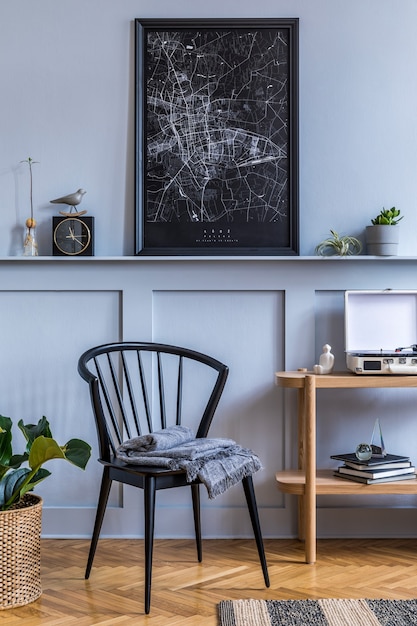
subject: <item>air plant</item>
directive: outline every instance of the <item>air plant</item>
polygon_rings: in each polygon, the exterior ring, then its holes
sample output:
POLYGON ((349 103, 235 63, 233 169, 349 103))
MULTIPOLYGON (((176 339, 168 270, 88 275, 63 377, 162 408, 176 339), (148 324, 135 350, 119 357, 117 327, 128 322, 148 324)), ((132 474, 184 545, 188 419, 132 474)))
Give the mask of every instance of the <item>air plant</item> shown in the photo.
POLYGON ((331 237, 318 244, 315 249, 316 254, 323 256, 329 256, 333 255, 344 256, 359 254, 362 250, 362 243, 355 237, 347 235, 342 236, 330 228, 331 237))

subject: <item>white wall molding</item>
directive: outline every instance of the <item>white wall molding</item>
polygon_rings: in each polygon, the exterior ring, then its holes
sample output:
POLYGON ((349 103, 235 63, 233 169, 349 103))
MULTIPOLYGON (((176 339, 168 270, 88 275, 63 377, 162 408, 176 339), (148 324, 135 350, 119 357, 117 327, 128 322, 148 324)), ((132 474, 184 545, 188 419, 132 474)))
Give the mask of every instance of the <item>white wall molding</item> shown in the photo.
MULTIPOLYGON (((67 260, 47 258, 0 260, 0 309, 3 367, 1 412, 16 419, 44 414, 51 419, 57 437, 81 436, 96 445, 87 387, 75 371, 80 352, 93 345, 115 339, 142 339, 184 344, 211 353, 231 365, 231 374, 213 426, 214 436, 229 436, 259 452, 265 469, 254 477, 265 536, 280 537, 295 535, 295 499, 283 496, 275 486, 275 472, 296 464, 295 398, 291 391, 279 390, 274 384, 274 371, 286 368, 311 367, 317 361, 322 343, 329 342, 335 349, 338 367, 344 368, 342 292, 346 289, 417 289, 417 259, 399 257, 386 259, 362 258, 345 259, 291 258, 270 259, 142 258, 130 257, 67 260)), ((391 449, 413 456, 417 429, 413 412, 415 401, 413 390, 348 392, 338 390, 319 395, 318 452, 319 464, 330 466, 330 455, 367 436, 376 414, 383 420, 385 440, 391 449)), ((45 499, 44 534, 50 536, 88 536, 91 531, 100 472, 94 453, 86 472, 58 464, 51 469, 56 476, 38 487, 45 499), (61 499, 68 488, 68 501, 61 499)), ((399 522, 380 531, 395 536, 410 532, 409 515, 415 505, 414 498, 355 499, 335 497, 319 499, 319 536, 374 534, 381 507, 392 506, 398 509, 388 514, 399 522), (362 511, 354 526, 346 513, 358 510, 362 511)), ((206 536, 245 536, 248 531, 242 491, 238 486, 214 502, 203 497, 206 536)), ((136 536, 141 534, 141 492, 115 489, 103 530, 106 536, 136 536)), ((190 527, 189 493, 158 494, 161 519, 156 527, 161 536, 177 535, 190 527)))

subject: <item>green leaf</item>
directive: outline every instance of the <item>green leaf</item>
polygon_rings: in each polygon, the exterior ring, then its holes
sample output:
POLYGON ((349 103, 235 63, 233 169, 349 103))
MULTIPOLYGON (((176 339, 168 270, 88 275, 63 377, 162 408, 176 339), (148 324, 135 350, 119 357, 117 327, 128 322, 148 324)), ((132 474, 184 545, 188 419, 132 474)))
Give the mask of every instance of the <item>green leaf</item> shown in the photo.
POLYGON ((32 472, 27 468, 21 468, 16 470, 15 470, 7 475, 4 480, 4 497, 6 504, 12 497, 15 502, 20 496, 20 489, 26 479, 32 472))
POLYGON ((49 437, 40 436, 36 438, 31 447, 29 455, 29 464, 32 469, 36 469, 49 460, 54 459, 65 459, 65 455, 62 449, 55 440, 49 437))
POLYGON ((11 431, 12 427, 12 421, 10 418, 6 417, 0 415, 0 465, 8 465, 9 460, 12 454, 12 435, 11 431))
POLYGON ((10 468, 15 468, 20 467, 20 465, 28 460, 29 456, 27 452, 24 452, 26 453, 15 455, 14 455, 10 458, 9 465, 10 468))
POLYGON ((42 436, 52 438, 52 434, 50 429, 49 422, 44 415, 35 426, 35 424, 24 424, 22 419, 18 422, 18 426, 24 435, 27 442, 27 451, 29 451, 32 444, 38 436, 42 436))
POLYGON ((12 436, 11 432, 5 431, 0 433, 0 464, 7 466, 12 455, 12 436))
POLYGON ((64 447, 64 451, 66 459, 73 464, 84 470, 91 455, 91 446, 85 442, 79 439, 70 439, 64 447))
POLYGON ((4 480, 1 480, 0 483, 0 510, 3 510, 6 501, 4 497, 5 488, 5 484, 4 480))
POLYGON ((0 428, 3 430, 11 431, 12 427, 12 422, 11 418, 0 415, 0 428))
POLYGON ((34 477, 25 485, 20 489, 20 498, 27 492, 33 490, 35 486, 41 482, 46 478, 51 475, 51 472, 41 467, 36 473, 34 477))
POLYGON ((12 456, 12 421, 10 418, 0 415, 0 480, 4 477, 11 467, 19 467, 20 465, 25 459, 17 459, 12 456))
POLYGON ((28 459, 28 454, 24 453, 23 455, 14 455, 10 457, 8 464, 4 465, 5 464, 0 464, 0 480, 9 470, 19 468, 24 461, 25 463, 28 459))
POLYGON ((50 475, 49 470, 41 469, 33 475, 33 472, 28 468, 21 468, 8 474, 4 480, 0 484, 0 509, 4 510, 8 508, 13 504, 19 501, 22 496, 29 491, 32 491, 34 487, 50 475))
POLYGON ((398 217, 400 214, 400 210, 398 210, 394 207, 390 208, 392 209, 387 210, 384 208, 381 210, 379 215, 375 218, 370 220, 373 225, 396 225, 404 216, 398 217))

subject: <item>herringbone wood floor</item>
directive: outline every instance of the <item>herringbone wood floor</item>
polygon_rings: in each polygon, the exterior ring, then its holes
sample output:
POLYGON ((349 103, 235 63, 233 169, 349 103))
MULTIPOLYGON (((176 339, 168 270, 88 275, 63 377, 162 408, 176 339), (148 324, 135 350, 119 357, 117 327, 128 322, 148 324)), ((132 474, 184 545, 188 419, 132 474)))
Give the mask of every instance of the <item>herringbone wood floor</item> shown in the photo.
POLYGON ((140 625, 155 626, 217 626, 217 603, 223 599, 255 598, 259 599, 336 598, 385 598, 400 599, 417 597, 417 540, 322 540, 318 542, 318 562, 314 565, 306 565, 303 560, 303 545, 295 540, 265 540, 271 583, 271 588, 265 589, 254 542, 249 540, 204 540, 203 564, 196 561, 194 541, 188 540, 156 540, 155 545, 151 615, 145 617, 143 609, 143 542, 139 540, 114 540, 102 539, 99 543, 91 577, 87 582, 83 578, 89 542, 82 540, 42 540, 42 581, 43 593, 40 599, 24 607, 0 611, 0 622, 9 626, 111 626, 140 625))

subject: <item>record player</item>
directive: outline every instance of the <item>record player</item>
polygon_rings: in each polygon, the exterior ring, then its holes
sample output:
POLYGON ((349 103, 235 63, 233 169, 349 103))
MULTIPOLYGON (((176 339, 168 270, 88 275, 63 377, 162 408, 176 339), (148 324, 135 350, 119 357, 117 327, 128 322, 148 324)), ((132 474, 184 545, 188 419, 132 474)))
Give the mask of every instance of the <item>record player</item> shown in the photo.
POLYGON ((397 374, 406 375, 417 375, 417 291, 387 290, 381 291, 372 290, 366 291, 359 290, 345 291, 345 347, 347 368, 354 373, 364 375, 393 375, 397 374))

